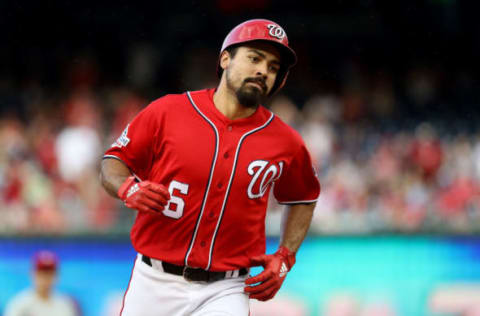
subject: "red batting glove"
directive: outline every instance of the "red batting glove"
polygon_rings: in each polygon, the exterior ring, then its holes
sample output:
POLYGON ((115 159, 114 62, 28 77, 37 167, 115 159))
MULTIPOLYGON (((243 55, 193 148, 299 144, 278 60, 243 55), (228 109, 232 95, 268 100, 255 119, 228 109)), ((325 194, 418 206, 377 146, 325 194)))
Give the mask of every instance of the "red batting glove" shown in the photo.
POLYGON ((273 255, 266 255, 266 254, 251 258, 251 266, 263 266, 265 270, 256 276, 246 279, 245 282, 248 285, 259 283, 258 285, 244 287, 245 292, 249 294, 249 297, 261 301, 266 301, 274 297, 280 288, 285 278, 288 271, 290 271, 295 262, 295 253, 282 245, 273 255))
POLYGON ((129 176, 118 190, 117 194, 127 207, 141 211, 157 213, 162 210, 170 198, 170 195, 168 191, 163 185, 149 181, 136 182, 134 176, 129 176))

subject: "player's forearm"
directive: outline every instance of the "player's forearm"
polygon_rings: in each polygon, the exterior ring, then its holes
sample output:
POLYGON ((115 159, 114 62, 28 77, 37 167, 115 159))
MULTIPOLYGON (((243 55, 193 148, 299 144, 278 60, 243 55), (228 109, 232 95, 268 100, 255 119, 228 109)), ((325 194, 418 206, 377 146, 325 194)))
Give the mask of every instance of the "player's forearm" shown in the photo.
POLYGON ((284 219, 282 239, 280 245, 285 247, 294 252, 297 252, 307 233, 313 216, 313 212, 315 207, 315 202, 310 204, 299 204, 290 206, 288 209, 284 219))
POLYGON ((119 160, 107 158, 102 160, 100 177, 102 185, 109 194, 114 197, 118 198, 117 193, 120 187, 123 183, 131 174, 131 173, 127 166, 119 160))

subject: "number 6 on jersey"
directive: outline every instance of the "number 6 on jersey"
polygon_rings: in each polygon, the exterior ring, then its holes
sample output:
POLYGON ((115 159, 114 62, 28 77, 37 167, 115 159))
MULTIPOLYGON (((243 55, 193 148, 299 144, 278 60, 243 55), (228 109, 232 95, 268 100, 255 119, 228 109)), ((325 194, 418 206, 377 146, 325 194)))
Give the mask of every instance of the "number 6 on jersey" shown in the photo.
POLYGON ((165 216, 170 217, 175 219, 179 219, 183 215, 183 211, 185 203, 182 198, 174 195, 174 190, 177 189, 181 194, 186 195, 188 192, 189 185, 184 183, 179 182, 175 180, 172 180, 169 186, 168 190, 171 196, 171 198, 165 208, 162 212, 165 216), (173 210, 170 209, 171 204, 175 204, 175 209, 173 210))

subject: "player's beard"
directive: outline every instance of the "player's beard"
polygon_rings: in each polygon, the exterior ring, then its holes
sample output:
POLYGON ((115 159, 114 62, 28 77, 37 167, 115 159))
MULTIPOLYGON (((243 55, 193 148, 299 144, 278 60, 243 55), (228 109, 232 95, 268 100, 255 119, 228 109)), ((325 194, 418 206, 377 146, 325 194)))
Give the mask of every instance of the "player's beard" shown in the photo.
POLYGON ((264 80, 257 78, 247 78, 243 81, 241 86, 236 90, 227 70, 227 85, 231 90, 235 91, 236 96, 240 104, 246 107, 251 108, 257 108, 260 104, 264 104, 267 99, 267 88, 264 80), (256 82, 260 84, 264 89, 248 84, 250 82, 256 82))

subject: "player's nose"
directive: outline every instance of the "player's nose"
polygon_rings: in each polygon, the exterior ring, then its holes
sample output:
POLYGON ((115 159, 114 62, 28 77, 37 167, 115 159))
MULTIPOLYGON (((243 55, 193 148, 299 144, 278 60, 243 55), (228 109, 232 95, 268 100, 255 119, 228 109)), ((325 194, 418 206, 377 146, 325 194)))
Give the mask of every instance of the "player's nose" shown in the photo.
POLYGON ((256 75, 257 77, 261 76, 264 81, 267 77, 268 69, 268 63, 264 62, 263 62, 256 64, 256 75))

